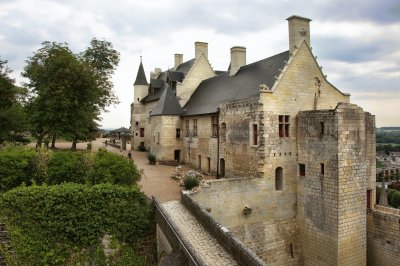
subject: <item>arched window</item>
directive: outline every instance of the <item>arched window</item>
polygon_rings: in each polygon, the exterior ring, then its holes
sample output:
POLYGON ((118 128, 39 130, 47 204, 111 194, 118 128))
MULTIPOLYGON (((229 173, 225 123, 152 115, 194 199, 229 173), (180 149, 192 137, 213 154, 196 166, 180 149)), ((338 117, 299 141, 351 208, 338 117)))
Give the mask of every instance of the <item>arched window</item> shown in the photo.
POLYGON ((276 168, 275 173, 275 189, 278 190, 283 190, 283 169, 281 167, 277 167, 279 168, 276 168))
POLYGON ((226 125, 223 121, 223 123, 221 123, 221 132, 220 130, 221 141, 226 141, 226 125))

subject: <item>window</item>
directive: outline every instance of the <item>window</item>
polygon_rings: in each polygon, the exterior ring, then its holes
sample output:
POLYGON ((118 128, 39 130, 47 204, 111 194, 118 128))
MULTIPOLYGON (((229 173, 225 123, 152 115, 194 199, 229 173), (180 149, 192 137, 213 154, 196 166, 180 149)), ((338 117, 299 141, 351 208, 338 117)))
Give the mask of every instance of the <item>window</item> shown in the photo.
POLYGON ((209 157, 207 157, 207 173, 211 173, 211 158, 209 157))
POLYGON ((140 125, 139 124, 138 120, 137 122, 136 120, 136 126, 140 125))
POLYGON ((188 137, 189 135, 189 120, 185 120, 185 137, 188 137))
POLYGON ((226 125, 227 124, 223 123, 221 125, 221 141, 226 141, 226 125))
POLYGON ((320 134, 324 134, 324 122, 320 122, 320 134))
POLYGON ((305 176, 305 165, 303 164, 299 164, 299 176, 305 176))
POLYGON ((176 129, 176 139, 180 139, 181 137, 181 130, 180 129, 176 129))
POLYGON ((289 119, 289 115, 279 115, 279 137, 289 137, 289 130, 290 126, 289 119))
POLYGON ((218 137, 218 117, 217 115, 213 115, 212 117, 211 115, 211 121, 212 133, 212 137, 218 137))
POLYGON ((252 127, 252 145, 258 145, 258 126, 257 124, 253 124, 252 127))
POLYGON ((144 128, 140 128, 140 137, 144 137, 144 128))
POLYGON ((325 169, 324 165, 322 162, 320 165, 320 171, 321 175, 324 175, 325 169))
POLYGON ((161 143, 160 142, 160 132, 157 132, 157 144, 161 143))
POLYGON ((275 189, 278 190, 283 190, 283 169, 281 167, 277 167, 279 168, 276 168, 275 175, 275 189))
POLYGON ((197 119, 193 119, 193 137, 197 137, 197 119))

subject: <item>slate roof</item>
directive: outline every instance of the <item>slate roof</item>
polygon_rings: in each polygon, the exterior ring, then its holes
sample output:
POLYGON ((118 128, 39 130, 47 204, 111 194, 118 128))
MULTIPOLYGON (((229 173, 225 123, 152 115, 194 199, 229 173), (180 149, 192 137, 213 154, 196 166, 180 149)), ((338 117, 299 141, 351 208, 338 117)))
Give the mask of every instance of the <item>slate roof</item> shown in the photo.
POLYGON ((229 76, 229 72, 224 73, 206 80, 202 81, 183 108, 184 112, 181 116, 186 116, 204 114, 215 113, 219 107, 221 102, 226 101, 237 100, 255 97, 258 97, 260 89, 259 84, 265 84, 270 88, 272 88, 275 82, 275 76, 279 76, 279 69, 283 69, 285 63, 289 58, 289 51, 284 52, 242 67, 239 70, 234 76, 229 76))
POLYGON ((145 96, 145 97, 140 101, 145 103, 151 101, 158 100, 161 96, 164 90, 164 86, 166 86, 165 81, 166 83, 168 76, 171 81, 177 81, 182 82, 194 64, 195 63, 195 59, 191 59, 179 65, 177 69, 174 71, 173 69, 169 69, 160 73, 157 78, 158 79, 152 79, 150 80, 150 84, 155 90, 154 94, 145 96))
POLYGON ((157 88, 154 89, 154 94, 150 95, 146 95, 141 101, 141 102, 145 102, 144 103, 156 100, 158 100, 161 96, 166 86, 168 86, 165 82, 161 80, 157 80, 157 81, 161 81, 161 86, 157 88))
POLYGON ((139 67, 134 85, 149 85, 147 81, 143 66, 142 62, 141 60, 139 67))
POLYGON ((183 111, 177 99, 175 94, 173 93, 171 88, 167 85, 166 85, 160 98, 151 113, 151 116, 162 115, 180 115, 183 111))

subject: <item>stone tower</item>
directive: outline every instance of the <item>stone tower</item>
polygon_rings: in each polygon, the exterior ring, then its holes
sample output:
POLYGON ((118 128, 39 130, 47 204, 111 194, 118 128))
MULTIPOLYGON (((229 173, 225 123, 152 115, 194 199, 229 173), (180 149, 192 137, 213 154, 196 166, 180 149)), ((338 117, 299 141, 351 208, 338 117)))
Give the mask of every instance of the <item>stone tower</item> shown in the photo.
POLYGON ((144 106, 141 100, 147 95, 148 91, 148 87, 149 85, 146 77, 141 59, 137 74, 136 79, 134 83, 133 97, 134 97, 133 103, 131 107, 131 127, 132 133, 131 148, 132 150, 137 149, 141 142, 145 142, 144 141, 141 136, 140 132, 141 128, 144 128, 144 125, 140 125, 144 122, 143 121, 142 117, 144 113, 144 106))

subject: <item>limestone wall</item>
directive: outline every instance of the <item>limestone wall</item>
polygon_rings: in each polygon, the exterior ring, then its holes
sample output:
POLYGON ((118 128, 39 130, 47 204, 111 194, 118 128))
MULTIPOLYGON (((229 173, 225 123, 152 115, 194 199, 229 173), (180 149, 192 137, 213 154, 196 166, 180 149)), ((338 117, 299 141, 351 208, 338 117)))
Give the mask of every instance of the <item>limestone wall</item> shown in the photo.
POLYGON ((210 173, 215 175, 217 171, 217 151, 218 141, 217 137, 212 137, 211 115, 202 115, 196 116, 184 117, 182 122, 183 134, 183 157, 185 162, 200 170, 204 173, 209 173, 208 164, 208 159, 210 162, 210 173), (185 137, 185 127, 186 121, 189 121, 189 137, 185 137), (197 137, 193 135, 193 127, 195 118, 197 121, 197 137))
POLYGON ((132 119, 133 137, 133 148, 131 149, 137 150, 141 142, 144 142, 146 150, 150 150, 150 144, 152 139, 151 132, 151 125, 150 116, 149 112, 152 111, 157 102, 158 101, 153 101, 144 104, 140 103, 134 105, 134 111, 132 119), (140 128, 144 128, 144 137, 140 137, 140 128), (135 124, 138 122, 138 125, 135 124))
POLYGON ((181 120, 179 116, 163 115, 165 116, 151 116, 151 133, 152 138, 150 144, 150 152, 156 156, 157 160, 175 160, 175 150, 179 150, 182 154, 182 138, 176 138, 176 129, 181 129, 181 120))
POLYGON ((274 181, 266 178, 235 178, 233 179, 217 180, 211 183, 210 187, 203 188, 200 192, 194 193, 189 195, 204 209, 208 209, 217 222, 225 226, 240 240, 261 258, 265 262, 269 265, 302 265, 302 255, 298 228, 296 220, 295 194, 288 191, 276 191, 274 181), (246 206, 252 209, 251 214, 244 215, 243 210, 246 206))
POLYGON ((376 209, 369 209, 367 216, 367 249, 368 265, 381 266, 391 266, 400 265, 400 231, 399 227, 400 219, 400 210, 378 206, 376 206, 376 209))
POLYGON ((262 110, 262 106, 258 103, 258 98, 228 102, 221 104, 219 121, 220 129, 220 158, 224 159, 225 163, 225 177, 255 177, 260 176, 259 169, 264 163, 263 157, 264 151, 264 115, 262 110), (253 125, 257 125, 257 144, 254 146, 253 137, 253 125), (225 124, 226 128, 225 133, 221 128, 221 124, 225 124))
POLYGON ((177 95, 180 99, 179 102, 181 106, 184 106, 189 99, 192 94, 201 82, 204 80, 215 76, 215 73, 207 59, 204 55, 201 55, 196 61, 192 68, 187 75, 182 83, 177 83, 177 95))
POLYGON ((339 104, 335 110, 321 111, 310 111, 300 112, 297 121, 298 163, 305 165, 305 173, 303 177, 300 171, 300 166, 298 166, 297 197, 298 217, 304 255, 304 261, 306 265, 320 264, 335 265, 366 265, 366 233, 367 183, 371 183, 371 171, 367 172, 367 168, 376 166, 370 161, 371 157, 368 153, 371 147, 366 150, 367 145, 374 146, 371 133, 366 127, 371 124, 374 118, 357 106, 352 104, 339 104))

